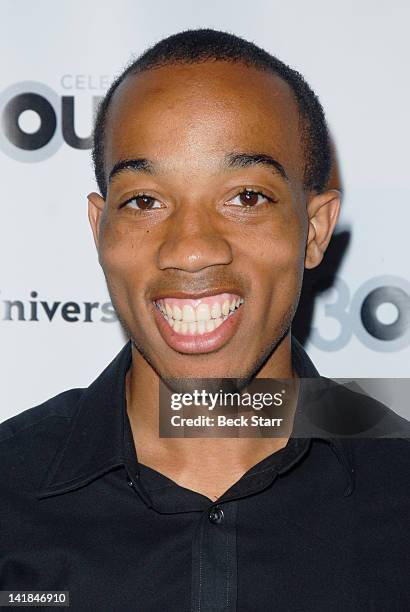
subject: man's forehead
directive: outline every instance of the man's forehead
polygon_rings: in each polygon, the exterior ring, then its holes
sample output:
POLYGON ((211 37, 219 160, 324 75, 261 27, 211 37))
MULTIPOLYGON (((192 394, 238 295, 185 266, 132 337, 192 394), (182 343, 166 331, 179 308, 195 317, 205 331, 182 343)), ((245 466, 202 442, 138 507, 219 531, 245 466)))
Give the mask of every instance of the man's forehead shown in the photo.
MULTIPOLYGON (((168 112, 177 114, 181 108, 191 105, 191 113, 195 116, 195 109, 199 113, 216 107, 219 112, 234 110, 235 113, 248 114, 264 112, 272 116, 272 120, 282 115, 289 121, 298 117, 298 106, 290 86, 277 75, 245 64, 225 61, 211 61, 194 64, 173 64, 150 69, 127 76, 117 88, 111 101, 108 115, 115 121, 124 112, 135 117, 140 113, 149 113, 150 109, 156 110, 165 107, 168 112)), ((188 122, 190 117, 185 117, 188 122)))
POLYGON ((288 85, 278 77, 247 66, 225 62, 201 63, 203 64, 166 66, 128 77, 121 85, 113 98, 107 123, 106 160, 108 174, 119 161, 139 157, 146 157, 157 162, 157 166, 174 165, 178 159, 188 158, 190 166, 206 164, 209 168, 220 166, 228 154, 236 151, 245 152, 265 153, 288 164, 290 158, 299 157, 300 141, 298 108, 288 85))

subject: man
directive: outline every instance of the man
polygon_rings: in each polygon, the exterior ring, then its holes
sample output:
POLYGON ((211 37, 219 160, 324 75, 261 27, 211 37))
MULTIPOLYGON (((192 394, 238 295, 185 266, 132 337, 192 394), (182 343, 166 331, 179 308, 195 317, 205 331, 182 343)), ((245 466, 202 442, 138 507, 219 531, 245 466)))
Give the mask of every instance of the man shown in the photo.
POLYGON ((159 437, 159 382, 231 378, 247 384, 258 379, 316 379, 319 373, 290 332, 305 269, 320 264, 339 215, 340 193, 327 187, 331 158, 325 119, 317 98, 299 74, 254 45, 235 36, 211 30, 182 32, 159 42, 133 63, 117 80, 106 95, 96 119, 93 156, 99 192, 89 194, 89 217, 99 258, 116 312, 130 340, 89 389, 72 389, 5 422, 1 428, 1 555, 0 580, 2 589, 68 591, 73 610, 203 611, 233 610, 256 611, 410 610, 408 505, 410 446, 406 439, 377 439, 321 436, 159 437))

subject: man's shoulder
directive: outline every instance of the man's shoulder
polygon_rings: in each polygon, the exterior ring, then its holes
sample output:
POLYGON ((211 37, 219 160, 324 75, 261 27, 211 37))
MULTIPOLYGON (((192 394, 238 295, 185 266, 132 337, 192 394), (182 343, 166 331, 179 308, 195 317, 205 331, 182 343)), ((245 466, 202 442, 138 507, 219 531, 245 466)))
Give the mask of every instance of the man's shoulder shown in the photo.
POLYGON ((368 497, 369 504, 376 502, 380 504, 380 509, 384 503, 391 508, 398 509, 402 503, 407 507, 410 490, 410 442, 408 438, 389 437, 379 438, 353 438, 343 441, 349 450, 353 475, 357 488, 357 493, 364 498, 368 497))
POLYGON ((35 492, 43 480, 51 463, 66 442, 79 407, 79 403, 84 392, 82 388, 73 388, 60 393, 40 404, 25 410, 0 424, 0 485, 3 499, 10 499, 17 495, 24 495, 30 492, 35 492))
POLYGON ((62 428, 67 427, 77 412, 78 404, 85 390, 84 388, 74 388, 62 392, 33 407, 28 408, 0 423, 0 447, 10 441, 14 443, 18 443, 18 439, 27 433, 32 434, 39 430, 48 430, 55 427, 58 422, 62 428))
POLYGON ((394 411, 389 407, 368 394, 355 382, 341 383, 331 379, 322 377, 309 380, 310 385, 308 389, 303 407, 304 415, 308 417, 309 424, 330 436, 334 435, 342 437, 384 439, 388 438, 410 440, 410 421, 394 411))

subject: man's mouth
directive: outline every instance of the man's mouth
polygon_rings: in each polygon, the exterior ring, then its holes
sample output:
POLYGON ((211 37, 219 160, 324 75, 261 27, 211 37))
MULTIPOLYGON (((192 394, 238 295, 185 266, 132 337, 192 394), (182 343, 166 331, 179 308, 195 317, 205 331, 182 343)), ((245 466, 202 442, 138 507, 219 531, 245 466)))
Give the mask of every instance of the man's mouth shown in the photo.
POLYGON ((163 298, 154 302, 157 307, 168 324, 176 333, 184 335, 202 335, 206 333, 212 332, 216 329, 241 306, 244 301, 239 295, 228 293, 220 294, 199 299, 163 298))
POLYGON ((181 353, 207 353, 218 349, 228 342, 235 332, 238 326, 242 307, 244 300, 239 294, 226 292, 197 298, 184 298, 170 296, 154 299, 155 311, 155 319, 161 336, 170 347, 181 353))

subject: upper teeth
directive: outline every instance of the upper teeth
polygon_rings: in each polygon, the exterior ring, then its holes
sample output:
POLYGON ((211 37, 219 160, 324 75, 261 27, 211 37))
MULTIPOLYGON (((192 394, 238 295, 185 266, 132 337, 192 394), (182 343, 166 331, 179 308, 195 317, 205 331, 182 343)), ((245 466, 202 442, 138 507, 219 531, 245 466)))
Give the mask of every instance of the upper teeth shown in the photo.
POLYGON ((243 298, 230 294, 222 294, 199 300, 178 300, 175 298, 164 298, 157 301, 155 303, 171 326, 177 331, 181 333, 204 333, 207 331, 211 331, 220 324, 237 308, 244 302, 243 298), (176 304, 177 300, 180 304, 176 304))

